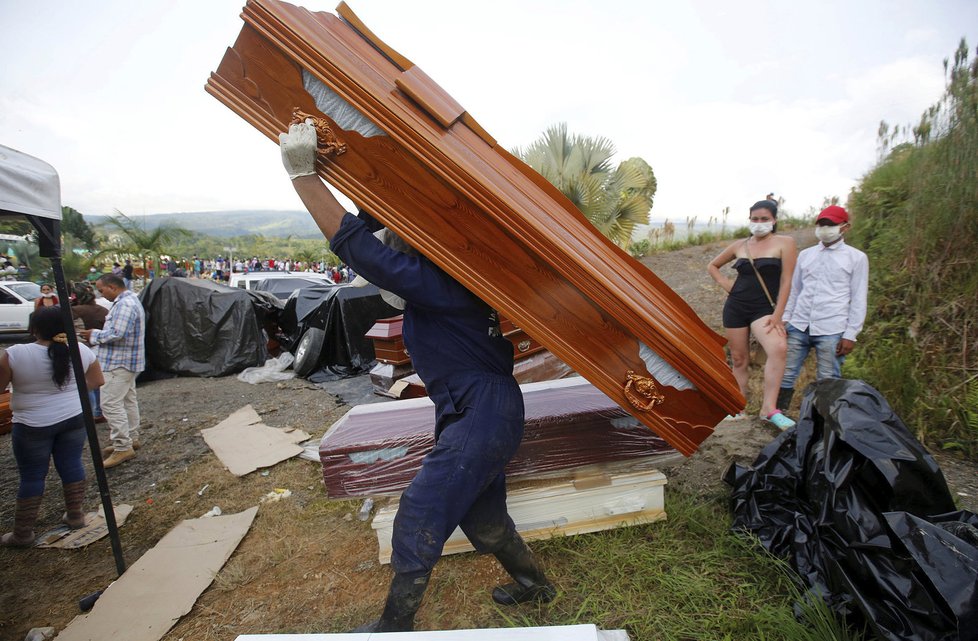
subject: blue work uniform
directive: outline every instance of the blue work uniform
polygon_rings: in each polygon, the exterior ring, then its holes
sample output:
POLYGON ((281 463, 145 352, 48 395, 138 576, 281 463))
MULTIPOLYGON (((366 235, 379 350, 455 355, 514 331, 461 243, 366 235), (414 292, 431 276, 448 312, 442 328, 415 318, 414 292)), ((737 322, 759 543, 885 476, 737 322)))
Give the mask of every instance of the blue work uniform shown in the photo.
POLYGON ((384 245, 371 232, 377 222, 362 214, 362 219, 347 213, 331 242, 331 250, 370 282, 405 299, 403 337, 415 368, 436 408, 435 443, 409 487, 403 492, 394 522, 391 565, 396 573, 419 576, 430 572, 441 555, 444 543, 459 526, 479 552, 492 552, 516 531, 507 511, 504 468, 515 453, 522 438, 524 426, 523 398, 513 375, 513 347, 500 333, 497 313, 425 257, 400 253, 384 245))

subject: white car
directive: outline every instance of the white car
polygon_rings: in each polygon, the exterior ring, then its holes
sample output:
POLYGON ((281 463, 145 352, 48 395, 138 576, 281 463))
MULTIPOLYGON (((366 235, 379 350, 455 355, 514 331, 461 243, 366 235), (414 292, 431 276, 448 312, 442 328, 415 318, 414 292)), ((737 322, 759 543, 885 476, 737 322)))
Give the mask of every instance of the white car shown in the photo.
POLYGON ((229 283, 230 286, 249 290, 255 289, 255 284, 263 280, 288 278, 295 279, 299 278, 309 280, 321 280, 332 284, 333 282, 329 275, 312 272, 291 272, 269 271, 256 271, 245 273, 234 273, 230 276, 229 283))
POLYGON ((40 296, 40 286, 33 282, 21 281, 0 281, 0 333, 26 333, 29 329, 30 317, 34 310, 35 305, 34 300, 40 296))

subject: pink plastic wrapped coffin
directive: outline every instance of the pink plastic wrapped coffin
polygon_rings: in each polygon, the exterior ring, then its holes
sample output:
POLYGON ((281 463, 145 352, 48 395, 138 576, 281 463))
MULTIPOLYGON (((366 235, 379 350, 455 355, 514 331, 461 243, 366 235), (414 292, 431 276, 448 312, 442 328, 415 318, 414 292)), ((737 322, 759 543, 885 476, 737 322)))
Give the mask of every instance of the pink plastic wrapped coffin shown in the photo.
MULTIPOLYGON (((521 385, 526 411, 525 435, 519 449, 507 468, 509 479, 531 477, 587 465, 673 455, 676 451, 587 381, 579 377, 521 385)), ((334 498, 400 493, 410 482, 433 445, 434 409, 428 397, 356 406, 333 425, 323 437, 319 450, 327 493, 334 498)))

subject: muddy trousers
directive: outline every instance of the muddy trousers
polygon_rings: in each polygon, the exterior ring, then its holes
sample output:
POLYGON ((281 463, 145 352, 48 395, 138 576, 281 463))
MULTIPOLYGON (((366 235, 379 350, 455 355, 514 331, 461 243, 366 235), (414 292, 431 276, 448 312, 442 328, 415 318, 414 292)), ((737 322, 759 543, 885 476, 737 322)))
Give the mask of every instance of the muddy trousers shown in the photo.
POLYGON ((424 459, 420 470, 401 498, 393 526, 391 566, 397 574, 415 578, 430 573, 442 553, 444 542, 459 526, 479 552, 492 552, 497 543, 515 533, 515 527, 507 512, 504 468, 517 450, 523 434, 523 401, 519 386, 511 376, 477 374, 466 380, 459 376, 447 390, 434 386, 432 398, 436 406, 436 441, 433 449, 424 459))

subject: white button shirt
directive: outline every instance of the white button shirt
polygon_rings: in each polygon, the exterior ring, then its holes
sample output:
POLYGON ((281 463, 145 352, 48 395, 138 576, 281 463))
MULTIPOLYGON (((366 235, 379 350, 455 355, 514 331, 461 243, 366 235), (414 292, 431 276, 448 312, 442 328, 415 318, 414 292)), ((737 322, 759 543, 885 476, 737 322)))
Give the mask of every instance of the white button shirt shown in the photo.
POLYGON ((792 280, 790 295, 783 316, 784 321, 813 336, 842 334, 842 338, 854 341, 863 326, 867 309, 868 277, 869 266, 866 254, 845 244, 845 240, 841 240, 827 247, 821 242, 800 252, 792 280))

